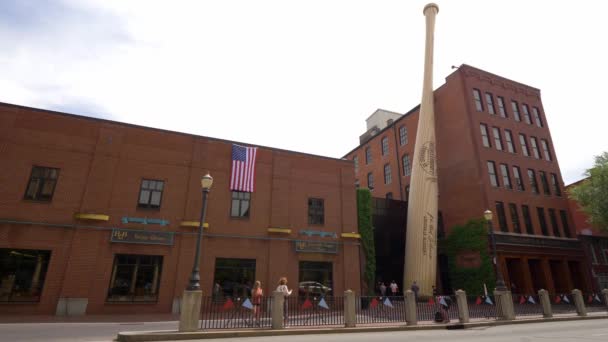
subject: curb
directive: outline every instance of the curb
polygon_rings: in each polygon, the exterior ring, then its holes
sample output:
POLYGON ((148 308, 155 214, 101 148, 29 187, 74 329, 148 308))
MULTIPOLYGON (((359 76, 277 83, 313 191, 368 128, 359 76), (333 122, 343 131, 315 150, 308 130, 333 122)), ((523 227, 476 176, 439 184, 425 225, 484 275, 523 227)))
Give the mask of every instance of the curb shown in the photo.
POLYGON ((327 328, 289 329, 269 330, 271 329, 261 330, 219 331, 201 331, 189 332, 167 331, 142 331, 122 332, 118 334, 117 341, 122 342, 159 341, 206 339, 250 337, 299 335, 322 334, 351 333, 422 330, 444 330, 467 329, 481 327, 491 327, 504 325, 570 321, 579 320, 608 319, 606 315, 580 316, 566 317, 537 318, 508 321, 492 321, 461 323, 456 323, 444 325, 424 325, 406 326, 408 325, 345 328, 343 327, 327 328))

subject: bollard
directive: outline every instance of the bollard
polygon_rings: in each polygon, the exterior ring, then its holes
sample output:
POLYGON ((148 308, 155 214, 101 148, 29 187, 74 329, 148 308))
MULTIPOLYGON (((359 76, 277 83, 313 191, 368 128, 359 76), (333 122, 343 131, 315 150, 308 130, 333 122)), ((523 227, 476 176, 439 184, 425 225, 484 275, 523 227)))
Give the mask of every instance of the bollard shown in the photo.
POLYGON ((191 291, 186 289, 183 293, 182 302, 179 325, 178 328, 180 332, 186 332, 195 331, 199 330, 199 319, 201 315, 201 309, 202 291, 198 290, 191 291))
POLYGON ((356 321, 355 298, 355 293, 351 290, 347 290, 344 294, 344 317, 345 327, 356 327, 356 321))
POLYGON ((272 324, 272 329, 283 329, 284 327, 283 323, 284 319, 284 306, 285 296, 283 292, 275 291, 273 292, 272 311, 271 309, 272 324))
POLYGON ((514 320, 515 318, 514 307, 512 299, 511 292, 507 290, 508 291, 501 291, 495 290, 494 294, 496 302, 497 312, 497 320, 514 320))
POLYGON ((608 309, 608 289, 603 289, 602 292, 601 292, 604 298, 604 303, 608 309))
POLYGON ((543 313, 543 317, 545 318, 549 318, 553 317, 552 308, 550 300, 549 294, 546 290, 542 289, 541 288, 538 292, 538 293, 542 307, 543 313))
POLYGON ((578 316, 587 316, 587 312, 582 294, 580 290, 576 289, 575 288, 572 292, 578 316))
POLYGON ((459 320, 460 323, 468 323, 469 321, 469 315, 468 304, 466 296, 466 292, 462 290, 458 290, 455 292, 458 310, 459 320))
POLYGON ((409 325, 417 325, 417 312, 415 295, 413 291, 409 290, 407 290, 404 294, 404 298, 406 306, 406 324, 409 325))

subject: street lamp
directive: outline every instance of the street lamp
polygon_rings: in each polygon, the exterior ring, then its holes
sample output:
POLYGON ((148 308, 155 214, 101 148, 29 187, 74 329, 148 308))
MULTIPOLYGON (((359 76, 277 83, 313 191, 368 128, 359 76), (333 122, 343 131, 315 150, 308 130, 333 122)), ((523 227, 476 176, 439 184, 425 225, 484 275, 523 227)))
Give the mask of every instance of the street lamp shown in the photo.
POLYGON ((207 201, 208 194, 213 183, 213 179, 208 173, 201 178, 202 196, 202 203, 201 216, 199 224, 199 228, 197 240, 195 256, 194 263, 187 290, 192 291, 200 291, 200 274, 199 270, 200 258, 200 250, 202 241, 203 227, 206 213, 207 201))
POLYGON ((484 212, 484 217, 488 224, 488 227, 491 240, 493 255, 493 260, 495 265, 496 281, 496 287, 495 287, 497 291, 508 291, 503 278, 502 274, 500 270, 500 263, 498 262, 496 245, 494 231, 492 224, 492 220, 493 214, 489 209, 484 212))

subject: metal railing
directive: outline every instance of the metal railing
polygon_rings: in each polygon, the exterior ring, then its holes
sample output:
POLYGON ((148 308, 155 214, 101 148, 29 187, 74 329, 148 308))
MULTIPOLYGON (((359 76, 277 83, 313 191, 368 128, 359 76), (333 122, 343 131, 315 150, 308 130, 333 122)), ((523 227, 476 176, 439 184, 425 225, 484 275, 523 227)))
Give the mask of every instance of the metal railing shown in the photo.
POLYGON ((542 304, 538 295, 516 294, 512 294, 515 316, 543 316, 543 311, 542 304))
POLYGON ((406 322, 406 305, 403 297, 398 296, 394 297, 390 296, 362 296, 355 298, 355 304, 356 324, 369 324, 376 323, 399 322, 406 322))
POLYGON ((416 303, 417 319, 419 321, 435 321, 437 322, 444 321, 445 315, 451 320, 459 318, 457 302, 455 296, 438 296, 434 298, 430 298, 426 301, 419 301, 416 303))
POLYGON ((284 311, 287 315, 284 315, 284 322, 286 326, 313 326, 344 325, 344 298, 331 296, 317 296, 305 297, 289 296, 285 298, 285 303, 284 311))
POLYGON ((494 296, 489 296, 480 295, 476 296, 467 296, 467 301, 469 312, 469 317, 472 319, 495 319, 497 316, 497 308, 495 298, 494 296))
POLYGON ((573 295, 569 294, 557 294, 552 296, 551 301, 552 310, 553 314, 564 314, 577 313, 576 308, 574 300, 573 295))
POLYGON ((262 297, 259 304, 254 304, 250 298, 244 297, 211 297, 207 296, 202 298, 201 309, 201 329, 223 329, 246 328, 271 328, 271 309, 272 297, 262 297))
POLYGON ((604 297, 602 294, 594 293, 583 293, 583 299, 588 312, 608 312, 608 303, 605 303, 604 297))

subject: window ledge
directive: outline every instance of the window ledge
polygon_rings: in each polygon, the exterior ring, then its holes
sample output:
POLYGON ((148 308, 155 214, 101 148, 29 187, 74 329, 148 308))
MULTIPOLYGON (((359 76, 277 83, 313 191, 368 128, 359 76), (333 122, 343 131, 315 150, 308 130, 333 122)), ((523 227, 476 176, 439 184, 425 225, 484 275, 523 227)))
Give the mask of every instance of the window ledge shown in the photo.
POLYGON ((285 228, 268 228, 267 231, 269 233, 289 234, 291 234, 291 229, 285 228))
MULTIPOLYGON (((200 225, 200 221, 181 221, 180 223, 180 227, 191 227, 198 228, 200 225)), ((204 230, 209 228, 209 223, 205 222, 203 225, 204 230)))

